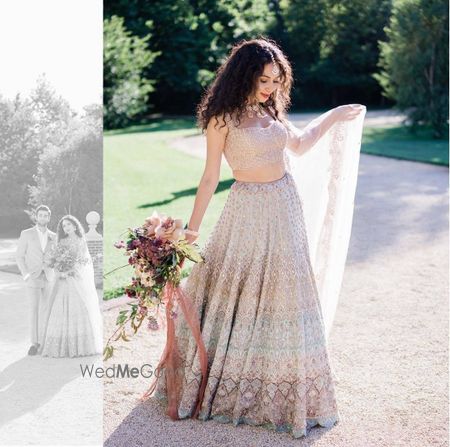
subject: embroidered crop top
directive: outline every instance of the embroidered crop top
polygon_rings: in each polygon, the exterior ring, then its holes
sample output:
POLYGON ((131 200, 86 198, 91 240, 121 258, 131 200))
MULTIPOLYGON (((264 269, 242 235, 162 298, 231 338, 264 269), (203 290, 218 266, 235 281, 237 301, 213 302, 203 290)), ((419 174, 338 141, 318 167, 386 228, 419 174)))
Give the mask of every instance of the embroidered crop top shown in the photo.
POLYGON ((338 113, 332 113, 337 109, 332 109, 310 122, 304 129, 297 128, 287 119, 287 127, 280 120, 273 120, 265 127, 249 125, 257 122, 258 119, 244 119, 238 126, 234 119, 229 116, 225 118, 228 130, 223 151, 225 158, 232 170, 248 170, 276 163, 283 163, 289 170, 289 162, 285 150, 289 149, 295 156, 300 156, 313 147, 316 143, 339 119, 338 113))
POLYGON ((233 170, 247 170, 284 161, 284 150, 287 142, 288 132, 285 126, 279 120, 272 120, 269 125, 265 127, 255 126, 249 126, 245 127, 237 126, 233 118, 226 119, 228 127, 228 131, 223 152, 226 160, 233 170))

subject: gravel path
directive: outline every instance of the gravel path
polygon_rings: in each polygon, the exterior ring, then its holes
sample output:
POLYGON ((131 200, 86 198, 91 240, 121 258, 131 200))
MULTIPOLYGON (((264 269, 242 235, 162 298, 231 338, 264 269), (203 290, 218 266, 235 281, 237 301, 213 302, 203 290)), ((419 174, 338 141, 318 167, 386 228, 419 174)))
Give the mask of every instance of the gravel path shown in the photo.
MULTIPOLYGON (((29 347, 29 327, 31 303, 26 293, 23 280, 18 274, 0 271, 0 415, 0 445, 52 445, 56 446, 75 445, 102 445, 103 401, 102 379, 82 377, 79 366, 102 367, 102 359, 101 355, 72 358, 52 358, 26 355, 29 347)), ((0 268, 11 261, 11 255, 15 250, 15 242, 0 240, 0 268)), ((102 300, 101 290, 98 301, 102 300)))
MULTIPOLYGON (((347 447, 376 446, 448 446, 448 182, 448 168, 361 154, 352 236, 340 301, 330 339, 330 355, 339 381, 336 387, 342 421, 331 429, 314 427, 306 438, 295 440, 289 435, 243 425, 236 427, 210 420, 205 422, 194 420, 171 421, 157 403, 150 401, 140 404, 137 400, 153 379, 105 379, 104 384, 104 428, 105 446, 143 445, 160 446, 271 446, 275 444, 285 446, 347 447)), ((148 333, 144 331, 130 343, 122 342, 116 354, 106 365, 124 363, 139 367, 146 362, 156 366, 164 345, 164 333, 148 333)), ((111 334, 119 307, 104 311, 105 334, 111 334)), ((193 137, 186 146, 192 147, 193 137)))

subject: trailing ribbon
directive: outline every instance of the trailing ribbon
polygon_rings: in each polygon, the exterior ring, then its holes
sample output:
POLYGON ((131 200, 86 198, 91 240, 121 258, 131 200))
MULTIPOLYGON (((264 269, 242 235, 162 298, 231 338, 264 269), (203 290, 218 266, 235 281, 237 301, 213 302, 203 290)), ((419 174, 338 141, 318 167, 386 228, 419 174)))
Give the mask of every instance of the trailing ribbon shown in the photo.
POLYGON ((178 412, 180 393, 182 386, 182 377, 180 373, 181 359, 178 348, 177 338, 175 334, 175 322, 171 316, 171 312, 176 298, 180 307, 196 341, 197 345, 202 375, 202 379, 200 385, 195 408, 192 418, 196 418, 200 410, 207 381, 207 353, 201 336, 200 325, 198 321, 195 307, 192 301, 183 291, 180 287, 174 287, 173 283, 168 282, 164 288, 164 301, 166 305, 167 336, 164 350, 158 365, 155 370, 155 379, 150 387, 140 399, 144 401, 153 393, 160 375, 161 368, 165 367, 165 373, 168 403, 167 414, 172 420, 179 420, 178 412))

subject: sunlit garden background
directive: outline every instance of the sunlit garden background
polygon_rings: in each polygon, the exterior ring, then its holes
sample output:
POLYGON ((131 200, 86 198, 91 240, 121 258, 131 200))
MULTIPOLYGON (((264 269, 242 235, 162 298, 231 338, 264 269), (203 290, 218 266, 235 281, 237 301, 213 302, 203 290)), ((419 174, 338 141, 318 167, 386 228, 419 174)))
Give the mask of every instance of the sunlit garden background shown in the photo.
MULTIPOLYGON (((235 427, 210 420, 205 424, 190 419, 175 424, 155 402, 135 404, 149 381, 142 379, 108 381, 104 389, 105 445, 152 445, 159 440, 166 446, 178 446, 181 438, 187 446, 308 445, 346 447, 421 447, 425 445, 448 445, 448 37, 448 3, 444 0, 126 0, 105 1, 104 42, 104 234, 105 272, 120 268, 104 278, 104 332, 107 339, 117 328, 117 313, 128 311, 133 300, 122 295, 133 274, 122 251, 112 246, 128 227, 138 226, 155 210, 189 221, 206 157, 206 140, 195 125, 195 111, 200 98, 233 44, 261 36, 272 38, 283 48, 294 68, 294 84, 289 119, 300 128, 326 110, 343 104, 358 103, 367 106, 359 165, 352 230, 337 313, 329 341, 330 360, 338 377, 336 387, 342 423, 331 429, 315 429, 303 441, 255 427, 235 427)), ((149 330, 135 334, 130 342, 117 341, 117 350, 110 363, 156 364, 164 351, 166 331, 149 330)), ((200 228, 199 246, 203 246, 218 218, 233 182, 231 170, 223 159, 219 185, 210 202, 200 228)), ((183 274, 188 275, 193 263, 187 263, 183 274)))
MULTIPOLYGON (((105 3, 104 40, 104 120, 105 128, 104 151, 105 273, 127 263, 123 253, 112 246, 129 226, 137 226, 154 210, 188 221, 204 164, 203 159, 175 149, 171 143, 176 139, 200 134, 195 124, 195 107, 221 62, 236 41, 262 35, 275 39, 287 54, 293 66, 295 81, 290 114, 310 113, 319 114, 340 104, 361 103, 366 105, 368 112, 397 113, 405 118, 403 122, 374 127, 365 126, 361 152, 369 154, 448 166, 448 3, 442 0, 310 0, 206 1, 192 2, 177 0, 169 2, 109 1, 105 3)), ((214 225, 232 182, 231 170, 224 165, 220 184, 207 210, 197 242, 202 245, 214 225)), ((122 268, 105 277, 105 300, 120 295, 131 274, 130 268, 122 268)))

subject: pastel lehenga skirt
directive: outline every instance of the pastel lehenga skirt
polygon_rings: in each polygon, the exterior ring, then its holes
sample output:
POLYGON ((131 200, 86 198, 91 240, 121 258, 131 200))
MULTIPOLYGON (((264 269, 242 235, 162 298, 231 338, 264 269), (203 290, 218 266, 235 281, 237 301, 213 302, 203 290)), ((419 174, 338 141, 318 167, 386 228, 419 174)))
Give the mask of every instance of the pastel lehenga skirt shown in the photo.
MULTIPOLYGON (((194 264, 191 272, 182 288, 192 300, 198 313, 202 337, 208 356, 207 382, 198 418, 202 420, 212 419, 237 425, 243 423, 291 433, 295 438, 307 435, 308 429, 316 425, 331 427, 340 419, 335 396, 334 377, 327 350, 321 310, 310 260, 301 200, 291 174, 287 171, 282 178, 267 183, 234 181, 218 220, 202 250, 205 262, 194 264)), ((179 371, 182 385, 178 410, 179 418, 192 417, 202 376, 197 345, 180 311, 174 323, 183 365, 179 371)), ((162 368, 153 397, 167 403, 167 390, 162 368)))

